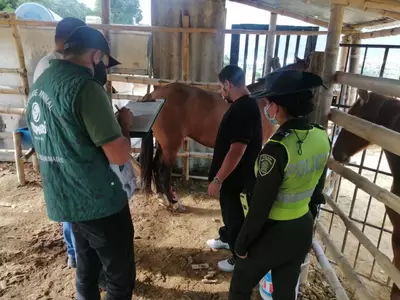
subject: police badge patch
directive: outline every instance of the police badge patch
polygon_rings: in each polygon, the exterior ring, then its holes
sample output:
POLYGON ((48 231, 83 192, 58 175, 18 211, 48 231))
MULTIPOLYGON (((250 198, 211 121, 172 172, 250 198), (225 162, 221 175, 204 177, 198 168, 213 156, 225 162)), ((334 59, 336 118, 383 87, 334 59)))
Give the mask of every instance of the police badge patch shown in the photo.
POLYGON ((276 160, 275 158, 271 156, 266 154, 262 154, 259 159, 259 174, 262 176, 264 176, 270 173, 270 172, 273 168, 275 164, 276 160))

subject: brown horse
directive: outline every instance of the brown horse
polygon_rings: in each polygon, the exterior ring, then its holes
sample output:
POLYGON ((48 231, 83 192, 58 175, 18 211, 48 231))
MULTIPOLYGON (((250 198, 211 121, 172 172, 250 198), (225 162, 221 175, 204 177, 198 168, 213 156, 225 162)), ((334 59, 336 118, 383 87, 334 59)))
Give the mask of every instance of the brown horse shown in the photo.
MULTIPOLYGON (((152 193, 151 186, 153 178, 158 193, 165 195, 168 201, 163 202, 167 205, 172 205, 174 209, 183 208, 177 201, 175 192, 171 185, 171 171, 176 162, 178 152, 185 138, 189 137, 202 145, 213 148, 221 120, 230 105, 217 93, 179 83, 172 83, 158 88, 151 93, 146 95, 141 101, 152 101, 156 99, 167 99, 164 106, 152 128, 152 132, 142 142, 140 158, 141 168, 141 185, 146 195, 152 193), (157 141, 157 150, 153 159, 153 134, 157 141)), ((276 129, 264 116, 262 120, 263 132, 263 140, 265 141, 272 136, 276 129)), ((296 62, 281 69, 292 69, 305 70, 307 66, 307 61, 296 58, 296 62)), ((261 90, 265 85, 265 78, 261 78, 255 83, 251 84, 247 87, 250 92, 261 90)), ((259 101, 260 112, 263 116, 264 104, 259 101)))
MULTIPOLYGON (((400 133, 400 102, 398 99, 375 93, 370 92, 363 90, 359 90, 359 98, 350 109, 348 113, 371 122, 385 127, 400 133)), ((349 162, 351 157, 368 146, 370 142, 346 130, 342 129, 337 139, 333 149, 333 156, 335 160, 344 163, 349 162)), ((386 206, 386 211, 393 226, 392 241, 392 247, 394 255, 394 264, 400 270, 400 215, 390 208, 386 206)), ((394 154, 384 150, 393 178, 391 192, 400 196, 400 157, 394 154)), ((392 285, 391 300, 400 300, 400 290, 396 285, 392 285)))

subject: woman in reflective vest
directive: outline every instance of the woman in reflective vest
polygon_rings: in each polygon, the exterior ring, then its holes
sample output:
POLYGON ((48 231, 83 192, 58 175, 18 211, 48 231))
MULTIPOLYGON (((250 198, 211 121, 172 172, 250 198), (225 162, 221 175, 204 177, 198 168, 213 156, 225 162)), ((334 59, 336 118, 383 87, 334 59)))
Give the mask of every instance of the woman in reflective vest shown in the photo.
POLYGON ((308 122, 307 115, 313 111, 312 89, 323 85, 322 78, 311 73, 289 70, 267 74, 265 90, 251 96, 264 100, 264 116, 272 122, 281 125, 276 133, 265 145, 259 155, 255 165, 255 171, 257 179, 249 204, 249 210, 236 243, 235 251, 239 257, 235 267, 231 283, 229 296, 229 300, 250 300, 253 289, 268 272, 272 272, 273 300, 293 300, 301 266, 311 246, 312 240, 313 216, 309 209, 310 199, 321 198, 326 167, 331 145, 326 131, 320 126, 308 122))

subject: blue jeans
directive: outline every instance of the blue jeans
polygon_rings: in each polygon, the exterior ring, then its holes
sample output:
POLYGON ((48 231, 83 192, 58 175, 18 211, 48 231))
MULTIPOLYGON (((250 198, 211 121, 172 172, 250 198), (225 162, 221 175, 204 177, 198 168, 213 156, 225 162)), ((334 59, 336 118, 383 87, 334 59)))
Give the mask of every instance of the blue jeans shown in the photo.
POLYGON ((75 238, 72 229, 72 223, 68 222, 63 222, 63 230, 64 240, 67 247, 67 252, 68 256, 76 257, 75 248, 75 238))

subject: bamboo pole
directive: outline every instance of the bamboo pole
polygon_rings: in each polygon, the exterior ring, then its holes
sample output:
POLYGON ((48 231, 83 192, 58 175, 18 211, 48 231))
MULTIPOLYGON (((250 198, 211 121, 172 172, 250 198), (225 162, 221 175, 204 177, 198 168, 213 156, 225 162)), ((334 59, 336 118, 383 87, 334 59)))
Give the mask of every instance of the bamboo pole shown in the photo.
POLYGON ((394 0, 381 0, 377 1, 369 0, 331 0, 332 5, 333 4, 338 4, 342 5, 356 8, 362 10, 369 9, 388 10, 386 11, 400 12, 400 5, 398 1, 394 0))
MULTIPOLYGON (((182 67, 182 76, 181 76, 183 81, 187 81, 188 80, 189 66, 189 34, 185 32, 183 33, 182 34, 182 63, 181 61, 182 67)), ((185 28, 189 28, 189 16, 184 14, 183 10, 182 13, 182 27, 185 28)))
POLYGON ((387 150, 397 155, 400 155, 400 133, 396 132, 392 130, 376 124, 367 121, 343 112, 337 109, 331 109, 329 119, 335 123, 341 126, 347 130, 369 141, 374 144, 378 145, 387 150))
POLYGON ((397 22, 396 21, 390 18, 384 18, 382 19, 374 20, 362 23, 352 24, 351 27, 356 30, 357 29, 361 29, 375 26, 380 25, 389 24, 395 22, 397 22))
POLYGON ((345 85, 347 85, 361 89, 396 97, 400 97, 400 81, 394 79, 380 78, 362 75, 349 73, 339 71, 335 73, 335 82, 345 85))
MULTIPOLYGON (((309 66, 307 71, 317 75, 320 76, 322 75, 324 63, 324 52, 312 52, 310 56, 310 61, 309 66)), ((319 103, 318 98, 319 100, 319 95, 322 91, 320 90, 324 88, 322 86, 314 91, 313 101, 315 109, 313 111, 309 116, 309 120, 312 122, 318 122, 317 115, 318 107, 319 103)))
POLYGON ((13 136, 12 132, 0 132, 0 138, 3 139, 9 139, 13 138, 13 136))
MULTIPOLYGON (((14 39, 17 57, 18 59, 19 69, 23 70, 23 72, 19 72, 20 76, 21 84, 24 90, 24 101, 25 107, 28 99, 29 87, 25 62, 24 53, 22 45, 21 38, 17 25, 12 25, 12 31, 14 39)), ((12 20, 16 20, 16 18, 15 14, 12 14, 10 18, 12 20)))
MULTIPOLYGON (((169 27, 147 26, 122 25, 112 24, 96 24, 92 23, 87 25, 100 30, 119 31, 153 32, 180 33, 180 32, 195 33, 206 33, 215 34, 219 33, 230 34, 247 34, 270 35, 274 35, 278 34, 283 35, 302 35, 306 36, 325 35, 329 32, 325 31, 279 31, 257 30, 228 29, 220 30, 209 28, 195 28, 191 27, 187 28, 179 27, 169 27)), ((12 26, 13 25, 33 27, 55 27, 58 22, 47 21, 25 20, 8 20, 0 19, 0 25, 12 26)), ((349 31, 345 31, 345 33, 352 33, 353 30, 349 31)))
MULTIPOLYGON (((351 47, 350 52, 349 69, 349 73, 351 73, 358 74, 360 57, 361 49, 360 47, 351 47)), ((356 100, 358 89, 354 87, 351 87, 348 92, 348 99, 346 104, 352 106, 356 100)), ((354 37, 352 39, 352 44, 360 44, 361 40, 354 37)))
POLYGON ((312 248, 317 259, 320 265, 323 270, 324 274, 328 281, 332 289, 335 294, 337 300, 347 300, 349 299, 345 290, 341 284, 337 276, 335 271, 332 267, 324 253, 324 252, 321 247, 317 240, 313 239, 312 246, 312 248))
MULTIPOLYGON (((271 70, 271 64, 272 62, 275 38, 275 35, 269 35, 267 41, 267 46, 266 44, 267 49, 265 54, 264 65, 264 70, 263 74, 264 76, 268 74, 271 70)), ((277 16, 279 16, 275 13, 271 13, 270 16, 269 29, 272 33, 272 31, 276 31, 277 20, 277 16)))
MULTIPOLYGON (((349 47, 342 47, 340 48, 339 57, 339 71, 347 71, 345 70, 346 64, 346 60, 348 55, 349 47)), ((350 35, 346 35, 342 37, 341 43, 346 44, 350 44, 352 40, 351 36, 350 35)))
POLYGON ((345 257, 335 245, 334 241, 331 238, 329 234, 323 227, 317 219, 316 224, 316 230, 325 246, 327 247, 333 258, 337 263, 344 275, 348 281, 357 299, 362 300, 372 300, 374 299, 368 291, 363 283, 357 274, 353 269, 345 257))
POLYGON ((209 82, 199 82, 187 81, 175 80, 159 79, 143 77, 118 75, 113 74, 109 76, 109 77, 111 81, 121 82, 125 82, 143 84, 148 84, 156 86, 160 86, 167 85, 171 83, 180 83, 200 88, 213 91, 217 91, 219 89, 217 83, 209 82))
POLYGON ((32 154, 32 159, 33 169, 38 172, 40 171, 40 167, 38 158, 36 152, 32 154))
POLYGON ((13 114, 22 116, 25 115, 26 111, 26 109, 24 108, 16 108, 4 107, 0 107, 0 113, 5 114, 13 114))
MULTIPOLYGON (((181 73, 181 77, 182 81, 187 81, 189 72, 189 33, 182 33, 182 50, 181 48, 182 56, 181 66, 182 68, 181 73)), ((182 159, 182 177, 185 181, 189 180, 190 171, 189 170, 189 156, 183 156, 182 159)), ((182 9, 182 28, 189 28, 189 16, 184 14, 184 12, 182 9)), ((183 142, 183 152, 189 152, 189 143, 186 137, 183 142)))
POLYGON ((331 105, 333 94, 333 76, 336 68, 338 57, 339 44, 342 24, 343 22, 344 10, 344 6, 335 4, 331 5, 329 26, 324 59, 324 65, 322 77, 328 89, 320 89, 318 107, 315 109, 316 113, 316 122, 327 128, 328 120, 328 116, 331 105))
POLYGON ((373 197, 377 200, 389 207, 395 211, 400 214, 400 197, 395 195, 387 190, 378 186, 367 179, 348 168, 342 165, 333 159, 329 159, 327 164, 329 168, 342 176, 373 197))
POLYGON ((25 185, 25 182, 24 163, 22 159, 22 155, 23 155, 22 151, 21 140, 21 134, 17 132, 13 132, 13 140, 15 152, 14 153, 15 162, 16 166, 16 171, 19 185, 25 185))
POLYGON ((1 87, 0 85, 0 94, 15 95, 26 95, 27 89, 23 87, 1 87))
POLYGON ((346 227, 358 240, 367 250, 381 267, 389 276, 397 286, 400 286, 400 270, 397 269, 389 258, 376 247, 374 245, 365 235, 345 214, 338 206, 330 197, 325 196, 326 201, 332 208, 337 215, 341 218, 344 223, 346 227))
POLYGON ((354 36, 359 39, 366 39, 382 37, 395 36, 400 34, 400 27, 395 27, 395 28, 379 30, 375 31, 359 33, 351 34, 354 36))
POLYGON ((20 74, 26 72, 22 69, 16 68, 0 68, 0 74, 20 74))
MULTIPOLYGON (((101 18, 102 24, 110 25, 110 16, 111 15, 110 10, 111 10, 110 5, 111 4, 110 0, 101 0, 101 18)), ((112 82, 109 80, 109 76, 106 83, 106 89, 111 98, 112 95, 112 82)), ((109 30, 104 28, 103 33, 108 43, 111 44, 109 30)), ((107 74, 111 74, 111 70, 107 68, 107 74)))
POLYGON ((143 96, 135 95, 116 94, 113 94, 112 96, 112 100, 113 99, 119 100, 118 99, 122 100, 139 101, 143 98, 143 96))

